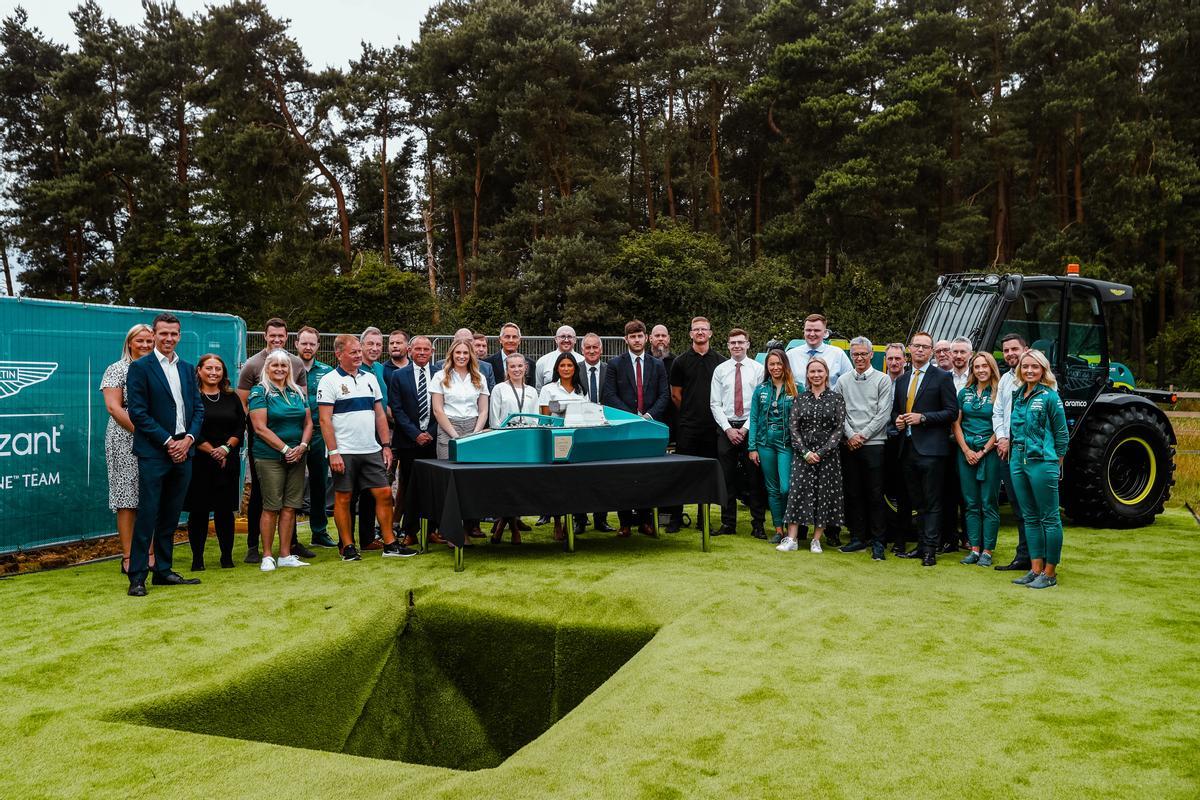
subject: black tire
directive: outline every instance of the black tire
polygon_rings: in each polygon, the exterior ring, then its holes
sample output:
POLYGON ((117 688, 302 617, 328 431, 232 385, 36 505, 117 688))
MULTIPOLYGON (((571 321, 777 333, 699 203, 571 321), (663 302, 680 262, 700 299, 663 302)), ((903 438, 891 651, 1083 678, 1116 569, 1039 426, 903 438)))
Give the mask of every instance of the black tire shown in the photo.
POLYGON ((1068 454, 1062 489, 1062 502, 1067 513, 1074 521, 1103 528, 1132 528, 1150 525, 1163 510, 1173 484, 1175 447, 1171 443, 1170 426, 1157 409, 1147 403, 1096 407, 1084 418, 1083 427, 1075 436, 1068 454))

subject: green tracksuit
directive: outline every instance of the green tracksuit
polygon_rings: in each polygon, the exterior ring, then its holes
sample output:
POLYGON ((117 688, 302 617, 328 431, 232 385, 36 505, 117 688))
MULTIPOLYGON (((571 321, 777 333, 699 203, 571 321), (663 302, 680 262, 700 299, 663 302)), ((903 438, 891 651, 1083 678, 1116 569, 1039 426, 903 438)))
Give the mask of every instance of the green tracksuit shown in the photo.
POLYGON ((793 398, 781 389, 777 393, 769 378, 767 382, 759 385, 752 394, 747 451, 758 453, 765 483, 768 502, 774 526, 778 528, 784 525, 784 514, 790 486, 790 475, 793 453, 788 425, 793 398))
MULTIPOLYGON (((1000 461, 994 448, 974 465, 970 465, 960 448, 957 454, 958 474, 965 507, 966 529, 970 546, 988 551, 994 550, 998 535, 999 522, 998 495, 1000 475, 1000 461)), ((960 389, 958 400, 961 413, 961 428, 965 442, 972 451, 982 451, 993 434, 992 418, 993 406, 992 388, 988 386, 980 395, 977 384, 960 389)))
POLYGON ((1012 448, 1010 459, 1012 481, 1024 514, 1030 558, 1057 565, 1061 557, 1063 534, 1059 504, 1060 459, 1066 456, 1069 438, 1063 403, 1057 392, 1039 384, 1027 398, 1022 385, 1014 393, 1010 430, 1012 448))

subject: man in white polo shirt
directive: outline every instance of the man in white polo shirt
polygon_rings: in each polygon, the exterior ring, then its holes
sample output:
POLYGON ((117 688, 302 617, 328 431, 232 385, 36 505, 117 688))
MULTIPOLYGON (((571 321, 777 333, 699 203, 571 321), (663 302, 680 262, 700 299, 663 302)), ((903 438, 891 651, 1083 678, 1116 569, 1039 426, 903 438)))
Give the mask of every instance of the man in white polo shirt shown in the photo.
POLYGON ((391 449, 380 446, 380 441, 388 441, 389 431, 382 403, 382 394, 374 374, 362 369, 362 345, 356 337, 344 333, 336 338, 334 346, 338 367, 326 374, 318 383, 317 398, 321 432, 326 444, 335 495, 335 520, 338 530, 343 561, 362 560, 353 543, 350 507, 354 490, 369 491, 375 499, 376 514, 384 540, 383 557, 404 557, 416 555, 416 551, 402 546, 396 539, 392 529, 392 508, 388 470, 392 457, 391 449))
POLYGON ((555 335, 557 349, 542 356, 536 362, 534 374, 535 386, 539 391, 545 384, 553 382, 557 378, 552 375, 554 365, 560 353, 571 352, 578 364, 584 361, 584 357, 574 350, 577 338, 574 328, 568 325, 563 325, 558 328, 555 335))

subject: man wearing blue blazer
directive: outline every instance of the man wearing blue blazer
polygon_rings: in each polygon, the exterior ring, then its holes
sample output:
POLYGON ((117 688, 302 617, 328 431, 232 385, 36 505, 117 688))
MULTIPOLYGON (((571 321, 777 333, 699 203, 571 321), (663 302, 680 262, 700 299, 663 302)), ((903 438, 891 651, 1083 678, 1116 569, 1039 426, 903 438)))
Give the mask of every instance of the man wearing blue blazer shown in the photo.
POLYGON ((200 584, 199 579, 186 579, 172 570, 173 540, 190 480, 194 445, 200 433, 204 415, 194 367, 181 359, 175 351, 181 332, 181 322, 173 314, 161 313, 152 322, 156 349, 129 365, 127 381, 128 414, 134 427, 133 453, 139 458, 139 502, 135 521, 128 574, 130 585, 127 594, 138 597, 146 595, 145 581, 149 571, 148 551, 152 541, 155 551, 153 585, 200 584))
POLYGON ((892 423, 889 427, 889 435, 900 437, 900 465, 905 478, 913 507, 918 513, 918 547, 901 557, 922 558, 923 567, 936 565, 936 552, 939 545, 943 473, 950 453, 949 430, 959 411, 952 373, 940 369, 929 361, 933 352, 933 337, 925 332, 917 332, 910 341, 911 367, 893 385, 892 423))
MULTIPOLYGON (((395 424, 391 446, 398 463, 403 486, 407 488, 415 459, 436 459, 437 422, 432 413, 429 387, 435 378, 430 363, 433 351, 430 339, 425 336, 416 336, 409 343, 409 364, 392 371, 388 378, 388 398, 395 424)), ((410 515, 404 522, 405 537, 404 546, 416 544, 415 532, 419 521, 410 515)))
MULTIPOLYGON (((647 332, 645 324, 639 320, 633 320, 625 324, 625 335, 628 351, 609 360, 601 396, 602 404, 662 422, 665 416, 670 397, 668 377, 662 361, 646 352, 647 332)), ((628 537, 635 522, 639 523, 639 531, 646 535, 653 535, 654 531, 651 521, 652 509, 641 509, 636 512, 619 511, 620 529, 617 536, 628 537)))

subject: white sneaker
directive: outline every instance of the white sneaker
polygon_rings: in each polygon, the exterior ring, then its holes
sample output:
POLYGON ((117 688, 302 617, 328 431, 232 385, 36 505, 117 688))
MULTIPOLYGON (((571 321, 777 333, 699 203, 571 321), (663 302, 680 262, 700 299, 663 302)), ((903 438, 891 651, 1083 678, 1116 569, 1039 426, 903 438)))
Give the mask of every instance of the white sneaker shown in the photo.
POLYGON ((299 567, 308 566, 310 563, 301 561, 298 557, 299 556, 292 555, 288 556, 284 556, 279 558, 277 565, 279 567, 299 567))
POLYGON ((777 551, 784 552, 789 552, 798 550, 798 544, 797 540, 789 537, 784 537, 782 541, 776 546, 777 551))
POLYGON ((819 540, 813 539, 810 545, 810 551, 813 553, 822 553, 823 551, 819 540))
POLYGON ((262 557, 262 560, 260 566, 260 570, 264 572, 274 571, 276 568, 276 564, 275 559, 271 556, 267 555, 262 557))

